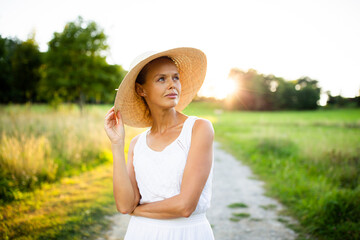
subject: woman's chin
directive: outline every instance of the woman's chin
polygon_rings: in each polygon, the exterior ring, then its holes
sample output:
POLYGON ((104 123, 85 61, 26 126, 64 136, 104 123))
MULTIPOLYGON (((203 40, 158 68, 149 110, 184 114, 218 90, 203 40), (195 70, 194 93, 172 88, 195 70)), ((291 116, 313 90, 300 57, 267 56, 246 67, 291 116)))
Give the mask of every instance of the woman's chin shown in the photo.
POLYGON ((167 105, 167 108, 175 108, 177 105, 179 101, 179 99, 174 99, 174 100, 167 102, 169 103, 165 105, 167 105))

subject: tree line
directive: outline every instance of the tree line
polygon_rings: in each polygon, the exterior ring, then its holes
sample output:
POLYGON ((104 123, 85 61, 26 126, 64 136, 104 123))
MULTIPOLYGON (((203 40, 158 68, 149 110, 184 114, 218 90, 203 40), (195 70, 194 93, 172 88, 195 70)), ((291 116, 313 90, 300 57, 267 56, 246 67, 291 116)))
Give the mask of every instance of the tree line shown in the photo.
MULTIPOLYGON (((232 68, 228 76, 236 82, 236 89, 234 89, 234 93, 227 97, 225 101, 227 107, 234 110, 255 110, 259 111, 266 110, 313 110, 318 108, 320 99, 321 89, 318 85, 318 81, 306 76, 300 78, 296 80, 289 81, 282 78, 271 75, 260 74, 256 70, 252 69, 245 71, 236 68, 232 68)), ((340 96, 333 96, 327 91, 328 98, 327 103, 327 107, 346 107, 344 106, 360 107, 360 97, 350 98, 344 98, 340 96)))
POLYGON ((318 85, 318 81, 312 79, 308 77, 304 77, 294 81, 287 81, 283 78, 270 75, 259 74, 256 70, 250 68, 247 72, 234 68, 229 72, 229 78, 233 79, 236 83, 237 88, 232 96, 227 99, 227 106, 233 109, 250 110, 269 110, 292 109, 296 110, 315 109, 317 108, 321 90, 318 85))
POLYGON ((328 90, 327 94, 328 96, 327 105, 328 107, 337 108, 359 108, 360 106, 360 89, 359 91, 359 95, 355 97, 349 98, 344 97, 340 95, 334 96, 333 97, 328 90))
POLYGON ((119 65, 111 65, 106 62, 107 51, 109 47, 106 41, 107 37, 102 29, 93 21, 85 21, 79 16, 75 21, 67 23, 61 33, 55 32, 52 39, 48 42, 48 48, 47 52, 40 52, 37 44, 34 35, 25 41, 21 41, 17 39, 4 38, 0 36, 0 103, 10 103, 43 102, 49 103, 56 107, 63 102, 77 102, 81 109, 85 102, 94 103, 108 103, 114 100, 115 90, 127 72, 119 65))
MULTIPOLYGON (((48 43, 48 52, 40 52, 34 34, 25 41, 0 37, 0 103, 19 103, 32 102, 49 103, 55 107, 64 102, 77 102, 81 110, 85 103, 110 103, 114 101, 115 91, 127 72, 119 65, 111 65, 106 62, 106 58, 109 48, 107 42, 107 37, 102 29, 94 21, 84 21, 83 17, 78 17, 75 21, 67 23, 61 33, 55 32, 52 38, 48 43)), ((308 110, 318 108, 321 90, 317 81, 306 76, 293 81, 289 81, 273 75, 263 75, 252 69, 245 71, 235 68, 230 71, 229 75, 237 84, 237 89, 226 100, 227 107, 231 109, 248 110, 308 110)), ((350 106, 355 107, 360 107, 360 97, 346 98, 340 96, 333 96, 327 91, 328 97, 327 106, 340 107, 350 106)))

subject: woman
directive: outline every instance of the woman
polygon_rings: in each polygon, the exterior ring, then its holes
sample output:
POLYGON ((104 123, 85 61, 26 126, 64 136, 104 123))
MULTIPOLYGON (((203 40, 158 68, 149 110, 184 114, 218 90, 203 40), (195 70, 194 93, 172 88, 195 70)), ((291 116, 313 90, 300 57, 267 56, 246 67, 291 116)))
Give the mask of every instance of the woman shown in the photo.
POLYGON ((111 142, 113 157, 113 186, 114 196, 117 208, 121 213, 132 215, 128 227, 125 240, 175 240, 186 239, 207 240, 214 239, 213 233, 205 214, 210 205, 213 165, 213 145, 214 131, 210 121, 196 117, 184 115, 181 111, 189 104, 202 85, 206 72, 206 55, 198 49, 190 48, 177 48, 157 53, 146 53, 136 59, 128 73, 120 85, 116 97, 114 106, 107 113, 105 119, 105 130, 111 142), (136 127, 151 127, 131 140, 128 152, 128 159, 126 164, 124 154, 124 123, 136 127))

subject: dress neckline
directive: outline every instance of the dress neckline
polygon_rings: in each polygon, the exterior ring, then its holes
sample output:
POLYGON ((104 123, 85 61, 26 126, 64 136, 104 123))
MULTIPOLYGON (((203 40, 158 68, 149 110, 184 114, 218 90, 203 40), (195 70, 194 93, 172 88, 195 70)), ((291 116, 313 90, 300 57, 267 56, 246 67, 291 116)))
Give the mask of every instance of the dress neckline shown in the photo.
POLYGON ((145 133, 145 144, 147 148, 151 151, 156 153, 160 153, 164 152, 167 148, 174 144, 180 137, 182 134, 184 130, 185 125, 188 120, 191 117, 189 116, 188 116, 183 123, 183 125, 179 135, 176 138, 176 139, 169 144, 160 151, 153 150, 147 143, 147 136, 149 132, 151 129, 150 127, 145 133))

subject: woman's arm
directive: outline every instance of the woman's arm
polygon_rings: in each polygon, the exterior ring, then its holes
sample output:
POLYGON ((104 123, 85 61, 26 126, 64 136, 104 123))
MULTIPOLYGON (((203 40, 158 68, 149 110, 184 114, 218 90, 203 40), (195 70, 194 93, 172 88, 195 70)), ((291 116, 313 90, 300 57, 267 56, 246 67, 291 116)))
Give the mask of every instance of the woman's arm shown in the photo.
POLYGON ((118 211, 124 214, 128 214, 132 212, 138 204, 140 199, 140 195, 136 181, 135 176, 133 165, 133 149, 138 137, 137 135, 131 142, 129 147, 127 164, 125 164, 124 151, 124 146, 117 146, 112 144, 113 160, 113 190, 116 206, 118 211))
POLYGON ((183 176, 181 187, 180 194, 164 200, 137 206, 131 215, 142 216, 151 218, 164 219, 183 217, 189 217, 196 208, 203 189, 209 176, 211 168, 213 156, 213 148, 214 130, 210 121, 203 119, 199 119, 195 121, 193 129, 191 144, 183 176))
POLYGON ((124 140, 125 136, 124 125, 119 111, 116 116, 113 107, 107 112, 105 119, 104 128, 111 142, 111 147, 113 155, 113 190, 116 206, 118 211, 122 213, 131 213, 137 205, 139 201, 139 191, 136 184, 132 161, 132 154, 135 143, 138 138, 134 138, 130 145, 129 150, 128 164, 126 165, 125 161, 124 152, 124 140))

